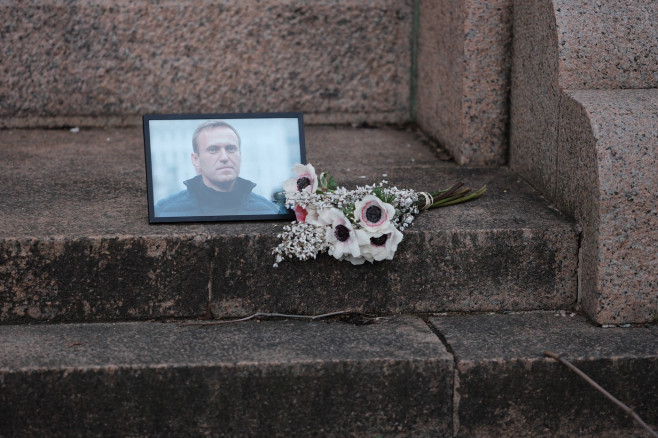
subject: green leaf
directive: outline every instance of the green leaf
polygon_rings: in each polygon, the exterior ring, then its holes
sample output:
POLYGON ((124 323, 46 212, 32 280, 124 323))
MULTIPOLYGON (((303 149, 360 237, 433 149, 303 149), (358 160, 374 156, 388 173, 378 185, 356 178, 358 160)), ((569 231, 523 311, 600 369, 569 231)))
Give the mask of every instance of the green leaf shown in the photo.
POLYGON ((342 209, 343 213, 350 222, 354 223, 355 219, 354 214, 355 210, 355 206, 353 203, 342 209))
POLYGON ((329 176, 329 179, 327 185, 327 189, 333 191, 337 189, 338 188, 338 184, 337 183, 332 176, 329 176))
POLYGON ((373 192, 377 198, 379 198, 382 202, 391 204, 395 199, 395 195, 394 197, 392 194, 386 194, 383 187, 377 187, 373 189, 373 192))

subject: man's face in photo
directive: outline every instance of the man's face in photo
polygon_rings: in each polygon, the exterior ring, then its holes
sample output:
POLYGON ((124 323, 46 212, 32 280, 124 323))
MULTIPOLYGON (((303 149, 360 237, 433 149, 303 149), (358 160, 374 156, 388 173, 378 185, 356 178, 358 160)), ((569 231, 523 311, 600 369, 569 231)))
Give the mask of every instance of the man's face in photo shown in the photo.
POLYGON ((192 160, 195 167, 202 176, 205 185, 219 191, 228 191, 232 190, 236 179, 239 175, 241 163, 241 154, 239 140, 234 131, 226 127, 207 128, 200 132, 198 138, 198 153, 192 153, 192 160))

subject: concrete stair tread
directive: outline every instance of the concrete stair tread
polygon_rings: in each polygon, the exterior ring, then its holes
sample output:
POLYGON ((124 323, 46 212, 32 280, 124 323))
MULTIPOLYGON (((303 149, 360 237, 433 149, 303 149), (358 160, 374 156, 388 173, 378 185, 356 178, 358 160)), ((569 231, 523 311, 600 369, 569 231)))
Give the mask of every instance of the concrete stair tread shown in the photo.
POLYGON ((285 436, 382 434, 387 436, 444 435, 449 431, 449 418, 452 360, 439 340, 420 319, 405 317, 370 325, 358 326, 336 322, 265 321, 208 327, 180 327, 175 323, 120 323, 0 326, 0 351, 5 352, 0 360, 2 436, 59 435, 88 436, 112 431, 115 435, 184 436, 207 433, 216 436, 285 436))
POLYGON ((603 328, 592 325, 581 316, 562 312, 533 312, 514 314, 490 314, 445 316, 428 318, 434 329, 441 334, 455 360, 455 424, 456 436, 470 437, 527 436, 538 437, 571 436, 614 437, 645 436, 643 429, 618 407, 561 364, 544 356, 544 351, 552 351, 573 363, 618 399, 630 406, 650 425, 658 426, 658 413, 655 408, 658 403, 658 326, 622 327, 603 328))
POLYGON ((1 258, 2 321, 79 321, 201 316, 211 310, 215 316, 246 315, 257 311, 314 314, 345 310, 391 313, 454 310, 527 310, 565 308, 574 303, 578 238, 576 227, 552 208, 529 187, 506 169, 467 169, 440 161, 426 144, 411 131, 391 129, 361 129, 326 127, 307 127, 307 158, 318 170, 327 169, 347 186, 377 182, 385 177, 391 184, 420 190, 442 188, 461 180, 472 187, 488 184, 489 194, 475 202, 423 213, 407 232, 394 261, 358 267, 324 256, 312 262, 285 261, 275 270, 271 251, 278 242, 276 235, 286 222, 277 221, 163 225, 148 225, 142 140, 140 129, 84 130, 80 131, 18 130, 0 132, 0 165, 2 172, 0 190, 1 258))
POLYGON ((658 341, 658 327, 604 328, 593 326, 580 316, 550 312, 432 316, 425 320, 411 316, 384 317, 369 325, 355 325, 334 320, 316 321, 254 321, 205 327, 179 327, 179 323, 141 322, 0 326, 0 416, 4 436, 86 436, 110 429, 121 435, 159 435, 207 433, 217 436, 281 436, 317 434, 328 436, 462 436, 578 436, 629 437, 639 430, 620 410, 559 363, 542 355, 546 349, 564 355, 624 402, 632 406, 650 424, 656 424, 658 341))
MULTIPOLYGON (((26 238, 79 238, 83 237, 189 235, 208 233, 227 236, 268 231, 280 222, 259 222, 208 224, 186 224, 148 225, 147 215, 143 143, 141 130, 135 129, 91 129, 73 133, 63 130, 9 130, 0 132, 2 183, 1 237, 5 239, 26 238)), ((440 160, 410 132, 392 130, 336 128, 311 126, 307 127, 308 159, 318 169, 330 171, 341 184, 350 187, 378 182, 384 179, 397 186, 419 190, 444 188, 461 180, 475 189, 486 183, 490 186, 489 194, 476 203, 424 213, 420 220, 431 221, 432 229, 446 229, 457 227, 469 229, 517 228, 520 223, 527 228, 541 228, 551 223, 566 224, 564 220, 537 197, 535 192, 504 168, 462 168, 440 160), (525 204, 524 211, 507 208, 510 204, 525 204), (350 144, 349 155, 340 149, 350 144), (372 147, 379 149, 373 154, 372 147)))

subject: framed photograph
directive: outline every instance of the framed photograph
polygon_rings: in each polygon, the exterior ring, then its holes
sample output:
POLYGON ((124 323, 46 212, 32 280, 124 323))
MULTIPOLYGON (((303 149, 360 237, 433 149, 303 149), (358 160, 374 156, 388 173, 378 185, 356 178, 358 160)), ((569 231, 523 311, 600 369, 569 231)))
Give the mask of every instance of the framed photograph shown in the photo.
POLYGON ((296 163, 305 163, 305 148, 302 113, 263 113, 259 114, 192 114, 144 115, 143 120, 149 219, 152 223, 294 219, 294 214, 285 209, 282 182, 294 176, 291 170, 296 163))

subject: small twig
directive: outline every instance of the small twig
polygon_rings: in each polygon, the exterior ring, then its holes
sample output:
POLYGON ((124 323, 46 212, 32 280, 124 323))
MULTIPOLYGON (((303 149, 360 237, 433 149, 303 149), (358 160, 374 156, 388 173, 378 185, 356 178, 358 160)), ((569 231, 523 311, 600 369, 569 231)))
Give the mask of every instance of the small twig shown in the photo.
POLYGON ((350 313, 349 311, 339 311, 330 313, 318 315, 292 315, 277 313, 256 313, 243 318, 230 320, 221 320, 209 322, 197 323, 183 323, 179 325, 179 327, 194 326, 200 327, 216 325, 227 324, 242 322, 261 317, 272 318, 302 319, 311 320, 317 320, 350 313))
POLYGON ((554 359, 566 366, 582 378, 628 414, 633 417, 636 421, 654 437, 658 438, 658 433, 655 431, 647 424, 628 406, 613 396, 573 364, 554 353, 547 350, 543 355, 554 359))

